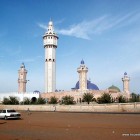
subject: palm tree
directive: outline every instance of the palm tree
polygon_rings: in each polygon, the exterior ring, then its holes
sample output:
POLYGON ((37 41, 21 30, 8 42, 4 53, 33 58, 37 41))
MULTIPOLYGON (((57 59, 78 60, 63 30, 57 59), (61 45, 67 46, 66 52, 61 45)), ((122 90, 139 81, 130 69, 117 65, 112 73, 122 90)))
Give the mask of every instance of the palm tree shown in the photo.
POLYGON ((70 96, 65 95, 67 96, 62 97, 62 104, 69 105, 70 104, 74 104, 75 102, 74 101, 74 97, 70 96))
POLYGON ((121 103, 126 103, 127 102, 125 97, 123 97, 122 95, 118 97, 118 102, 121 103))
POLYGON ((140 95, 135 93, 132 93, 131 95, 130 102, 140 102, 140 95))
POLYGON ((46 104, 46 100, 45 99, 40 97, 40 98, 37 99, 37 104, 46 104))
POLYGON ((50 104, 57 104, 58 100, 55 96, 54 96, 50 97, 49 105, 50 104))
POLYGON ((9 96, 10 104, 16 105, 19 104, 19 99, 18 101, 17 97, 11 96, 9 96))
POLYGON ((82 101, 83 100, 85 102, 89 103, 88 104, 96 99, 94 98, 93 94, 89 93, 84 93, 82 101))
POLYGON ((24 103, 26 105, 31 104, 31 100, 28 98, 24 98, 23 104, 24 103))
POLYGON ((100 103, 112 103, 113 101, 113 99, 110 94, 106 93, 105 92, 102 96, 97 99, 97 102, 100 103))
POLYGON ((3 100, 2 104, 6 104, 4 105, 10 104, 10 102, 9 98, 6 98, 6 96, 3 100))

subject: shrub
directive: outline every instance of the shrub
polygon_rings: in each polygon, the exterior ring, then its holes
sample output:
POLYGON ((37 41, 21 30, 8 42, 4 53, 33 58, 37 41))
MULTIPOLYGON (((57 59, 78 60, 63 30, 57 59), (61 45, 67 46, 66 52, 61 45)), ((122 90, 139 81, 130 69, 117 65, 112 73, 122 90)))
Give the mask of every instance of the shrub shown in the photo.
POLYGON ((25 98, 23 102, 23 104, 27 105, 30 104, 31 104, 31 100, 29 98, 25 98))
POLYGON ((93 101, 95 100, 93 94, 89 93, 84 93, 83 98, 82 97, 83 102, 87 102, 88 104, 93 101))
POLYGON ((19 99, 18 101, 17 97, 11 96, 8 97, 10 98, 4 98, 2 103, 4 104, 15 105, 19 104, 19 99))
POLYGON ((62 104, 69 105, 70 104, 74 104, 75 102, 74 101, 74 97, 70 96, 65 95, 67 96, 62 97, 62 104))
POLYGON ((113 100, 110 94, 106 93, 105 92, 102 96, 97 98, 97 101, 99 104, 104 103, 112 103, 113 101, 113 100))
POLYGON ((126 98, 121 95, 121 96, 118 97, 118 102, 121 103, 126 103, 127 102, 126 98))
POLYGON ((37 104, 46 104, 46 100, 45 99, 40 97, 40 98, 37 99, 37 104))
POLYGON ((7 105, 11 103, 10 102, 9 98, 4 98, 2 102, 2 104, 3 104, 7 105))
POLYGON ((50 104, 57 104, 58 103, 58 99, 54 96, 50 97, 49 105, 50 104))
POLYGON ((15 105, 19 104, 19 99, 18 101, 17 97, 9 96, 10 104, 14 105, 15 103, 15 105))
POLYGON ((128 101, 133 102, 140 102, 140 95, 138 94, 132 93, 131 96, 130 100, 128 101))

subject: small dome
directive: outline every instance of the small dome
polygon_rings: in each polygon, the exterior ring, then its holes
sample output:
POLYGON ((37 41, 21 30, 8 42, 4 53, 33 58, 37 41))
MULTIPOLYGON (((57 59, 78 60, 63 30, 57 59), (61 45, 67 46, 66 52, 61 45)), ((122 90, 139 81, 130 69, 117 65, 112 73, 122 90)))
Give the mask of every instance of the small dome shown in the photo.
POLYGON ((83 65, 84 64, 84 60, 82 58, 81 64, 83 65))
POLYGON ((25 68, 25 66, 23 62, 21 65, 21 68, 25 68))
POLYGON ((40 93, 40 91, 36 90, 32 93, 40 93))
POLYGON ((120 92, 120 89, 117 87, 113 85, 107 89, 112 90, 117 92, 120 92))
POLYGON ((125 75, 127 75, 126 71, 124 74, 125 75))

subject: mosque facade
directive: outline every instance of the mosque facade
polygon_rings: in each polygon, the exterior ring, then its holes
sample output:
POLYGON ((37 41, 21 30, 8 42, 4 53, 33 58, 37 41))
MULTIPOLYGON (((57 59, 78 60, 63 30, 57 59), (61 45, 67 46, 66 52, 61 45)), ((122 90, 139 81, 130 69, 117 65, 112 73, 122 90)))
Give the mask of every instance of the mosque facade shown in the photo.
POLYGON ((54 96, 59 99, 57 100, 62 100, 62 97, 68 95, 73 96, 76 102, 82 101, 81 100, 84 93, 92 93, 96 99, 97 98, 99 97, 104 93, 109 93, 115 99, 119 96, 121 95, 127 98, 130 98, 129 83, 130 79, 125 71, 124 75, 122 79, 123 83, 123 91, 119 91, 121 90, 117 87, 113 85, 110 87, 104 90, 100 90, 97 85, 93 83, 89 80, 87 80, 87 77, 88 69, 85 64, 84 60, 81 61, 80 65, 77 69, 77 71, 79 75, 79 79, 74 88, 70 88, 72 89, 69 91, 56 91, 55 87, 56 81, 55 77, 56 75, 55 66, 56 60, 55 56, 56 52, 57 44, 58 37, 54 31, 53 23, 51 20, 48 25, 48 30, 43 37, 44 42, 45 54, 45 92, 41 94, 41 97, 46 98, 48 101, 50 97, 54 96), (50 39, 51 36, 51 41, 50 39))

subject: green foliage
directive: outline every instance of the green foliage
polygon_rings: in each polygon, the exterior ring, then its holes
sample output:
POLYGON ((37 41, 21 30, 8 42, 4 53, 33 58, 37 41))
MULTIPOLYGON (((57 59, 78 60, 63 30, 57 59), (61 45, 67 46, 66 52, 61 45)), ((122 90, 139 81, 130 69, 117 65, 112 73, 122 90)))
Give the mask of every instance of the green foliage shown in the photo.
POLYGON ((22 104, 28 105, 31 104, 46 104, 46 103, 45 99, 40 97, 41 98, 36 99, 36 98, 32 100, 33 99, 25 98, 22 104))
POLYGON ((121 95, 121 96, 118 97, 118 102, 121 103, 126 103, 127 102, 126 98, 121 95))
POLYGON ((70 96, 69 96, 65 95, 67 96, 62 97, 62 104, 68 105, 76 103, 74 101, 74 97, 70 96))
POLYGON ((133 102, 140 102, 140 95, 138 94, 132 93, 131 96, 130 100, 128 101, 133 102))
POLYGON ((2 104, 8 105, 9 103, 10 105, 10 101, 9 98, 4 98, 2 104))
POLYGON ((50 97, 49 105, 50 104, 57 104, 58 103, 58 99, 54 96, 50 97))
POLYGON ((27 105, 31 104, 31 100, 29 98, 25 98, 23 102, 23 104, 27 105))
POLYGON ((113 101, 113 100, 110 94, 106 93, 105 92, 102 96, 97 98, 97 102, 100 104, 105 103, 112 103, 113 101))
POLYGON ((37 104, 46 104, 46 100, 45 99, 40 97, 40 98, 37 99, 37 104))
POLYGON ((5 104, 6 104, 9 105, 7 104, 11 105, 15 105, 19 104, 19 100, 15 97, 13 96, 9 96, 9 98, 4 98, 2 103, 5 104))
POLYGON ((92 98, 94 97, 93 94, 89 93, 84 93, 83 98, 82 97, 83 102, 87 102, 88 104, 96 99, 92 98))

